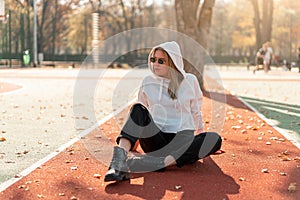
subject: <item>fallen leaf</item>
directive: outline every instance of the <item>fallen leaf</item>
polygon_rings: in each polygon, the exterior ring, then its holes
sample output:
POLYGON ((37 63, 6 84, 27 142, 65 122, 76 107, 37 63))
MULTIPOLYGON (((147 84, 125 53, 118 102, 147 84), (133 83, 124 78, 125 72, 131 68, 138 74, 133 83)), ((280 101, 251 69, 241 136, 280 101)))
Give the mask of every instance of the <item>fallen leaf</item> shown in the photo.
POLYGON ((242 126, 236 126, 238 125, 230 127, 235 130, 238 129, 242 128, 240 127, 242 126))
POLYGON ((295 192, 296 190, 296 183, 290 183, 289 188, 288 186, 288 191, 291 192, 295 192))
POLYGON ((230 115, 233 114, 235 113, 232 111, 229 111, 226 113, 230 115))
POLYGON ((266 145, 271 145, 271 142, 268 141, 267 143, 266 141, 266 145))
POLYGON ((29 150, 25 150, 24 149, 23 154, 25 154, 29 153, 29 150))
POLYGON ((249 125, 245 127, 247 128, 245 129, 252 129, 253 126, 249 125))
POLYGON ((283 161, 291 161, 292 159, 286 156, 284 156, 280 159, 283 161))
POLYGON ((242 177, 241 178, 240 176, 239 181, 246 181, 246 179, 242 177))
POLYGON ((100 179, 101 177, 101 175, 99 174, 94 174, 94 178, 96 178, 100 179))
POLYGON ((278 156, 279 157, 287 155, 289 155, 289 153, 286 149, 286 151, 280 153, 278 156))
POLYGON ((241 131, 242 135, 243 134, 247 133, 247 131, 248 130, 244 129, 242 130, 241 131))
POLYGON ((258 133, 263 136, 266 134, 263 132, 258 133))
POLYGON ((23 175, 17 174, 13 177, 16 178, 21 178, 22 176, 23 175))
POLYGON ((179 185, 175 185, 175 189, 178 190, 182 188, 183 187, 179 185))
POLYGON ((271 137, 270 140, 278 140, 278 138, 276 137, 271 137))
POLYGON ((45 196, 41 194, 38 194, 37 197, 40 198, 44 198, 45 196))
POLYGON ((67 148, 66 151, 69 152, 73 151, 75 150, 71 147, 69 148, 67 148))
POLYGON ((2 142, 6 141, 6 138, 2 137, 0 137, 0 142, 2 142))

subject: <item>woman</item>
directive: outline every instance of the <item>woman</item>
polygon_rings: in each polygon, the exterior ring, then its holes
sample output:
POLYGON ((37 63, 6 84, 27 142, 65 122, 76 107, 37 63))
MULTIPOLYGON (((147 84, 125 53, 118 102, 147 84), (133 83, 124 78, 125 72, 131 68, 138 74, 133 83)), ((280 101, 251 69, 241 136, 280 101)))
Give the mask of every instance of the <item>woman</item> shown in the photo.
POLYGON ((167 166, 176 164, 179 168, 186 164, 191 164, 202 158, 206 157, 219 150, 222 142, 221 138, 217 133, 211 132, 203 132, 203 126, 201 109, 203 97, 197 79, 194 75, 185 72, 180 47, 176 42, 172 41, 161 44, 153 48, 149 54, 148 59, 148 64, 153 74, 145 77, 140 88, 138 98, 138 102, 132 106, 129 116, 116 141, 118 145, 114 147, 113 157, 108 171, 105 176, 105 181, 117 181, 129 179, 129 172, 163 171, 167 166), (135 148, 138 141, 145 154, 141 156, 133 156, 127 159, 127 153, 135 148))

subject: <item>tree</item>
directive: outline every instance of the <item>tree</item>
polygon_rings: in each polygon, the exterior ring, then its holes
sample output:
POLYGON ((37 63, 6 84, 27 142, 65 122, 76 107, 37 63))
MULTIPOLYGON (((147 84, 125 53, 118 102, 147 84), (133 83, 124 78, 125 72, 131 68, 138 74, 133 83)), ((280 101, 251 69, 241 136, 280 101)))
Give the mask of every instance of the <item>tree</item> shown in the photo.
POLYGON ((86 10, 82 10, 81 12, 75 13, 72 14, 72 18, 70 18, 69 23, 69 30, 64 38, 68 38, 68 44, 73 50, 76 54, 78 54, 82 55, 87 52, 88 49, 91 48, 92 34, 92 20, 91 13, 86 10))
POLYGON ((254 11, 254 23, 256 35, 256 48, 258 49, 262 44, 263 43, 267 41, 271 41, 272 28, 273 18, 273 4, 274 4, 273 0, 263 0, 261 1, 262 5, 262 8, 260 12, 259 4, 258 0, 249 0, 252 4, 254 11))
MULTIPOLYGON (((214 4, 215 4, 215 0, 206 0, 201 4, 200 0, 191 0, 187 1, 183 0, 175 0, 175 4, 177 27, 178 31, 183 33, 193 38, 205 49, 207 48, 207 44, 212 17, 214 4)), ((190 72, 196 75, 198 79, 200 86, 203 91, 205 90, 203 81, 204 63, 204 54, 200 54, 203 56, 200 60, 201 62, 197 64, 199 66, 192 66, 186 62, 185 68, 186 66, 186 71, 190 72)), ((198 54, 194 56, 199 56, 198 54)))

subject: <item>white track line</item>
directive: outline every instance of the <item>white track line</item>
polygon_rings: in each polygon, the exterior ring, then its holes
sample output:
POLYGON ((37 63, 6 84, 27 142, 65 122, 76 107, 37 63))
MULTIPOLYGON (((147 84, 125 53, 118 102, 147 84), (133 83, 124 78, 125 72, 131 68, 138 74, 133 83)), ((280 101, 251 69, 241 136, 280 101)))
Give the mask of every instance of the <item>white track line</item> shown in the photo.
POLYGON ((294 139, 285 131, 277 126, 276 126, 274 122, 267 118, 248 103, 242 99, 243 98, 236 96, 238 95, 233 95, 235 96, 244 104, 248 107, 259 116, 262 120, 267 121, 265 122, 271 126, 282 135, 293 144, 299 149, 300 149, 300 143, 299 143, 294 139))
POLYGON ((105 117, 101 120, 91 127, 83 131, 75 138, 66 143, 53 152, 48 155, 35 163, 18 174, 18 178, 12 178, 6 181, 0 185, 0 193, 2 192, 9 187, 23 178, 48 161, 56 156, 70 146, 79 141, 81 137, 83 137, 92 131, 96 128, 103 124, 110 119, 125 109, 134 102, 136 101, 136 99, 132 99, 128 104, 121 107, 109 115, 105 117))
POLYGON ((16 83, 18 84, 11 82, 13 81, 8 81, 4 80, 6 81, 1 81, 1 80, 0 78, 0 83, 4 83, 5 85, 5 83, 13 85, 20 86, 20 88, 14 89, 12 91, 2 92, 0 93, 0 97, 1 95, 5 96, 3 95, 8 95, 16 93, 19 93, 26 89, 26 86, 23 84, 16 83))

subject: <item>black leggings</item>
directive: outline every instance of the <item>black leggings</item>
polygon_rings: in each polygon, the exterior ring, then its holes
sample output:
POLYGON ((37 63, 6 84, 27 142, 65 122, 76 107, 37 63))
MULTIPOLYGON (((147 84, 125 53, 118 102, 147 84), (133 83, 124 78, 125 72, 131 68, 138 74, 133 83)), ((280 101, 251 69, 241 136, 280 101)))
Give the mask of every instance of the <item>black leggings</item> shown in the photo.
POLYGON ((162 132, 156 125, 153 120, 151 115, 146 107, 141 104, 137 103, 132 106, 129 116, 122 129, 120 134, 116 140, 119 145, 120 138, 125 138, 129 140, 131 144, 131 151, 135 144, 139 139, 140 145, 144 152, 150 155, 155 156, 159 156, 164 157, 169 155, 173 156, 176 160, 177 166, 181 167, 186 164, 191 164, 202 158, 206 157, 218 151, 221 147, 222 139, 217 133, 213 132, 205 132, 194 136, 194 130, 186 130, 180 131, 176 133, 170 133, 162 132))

